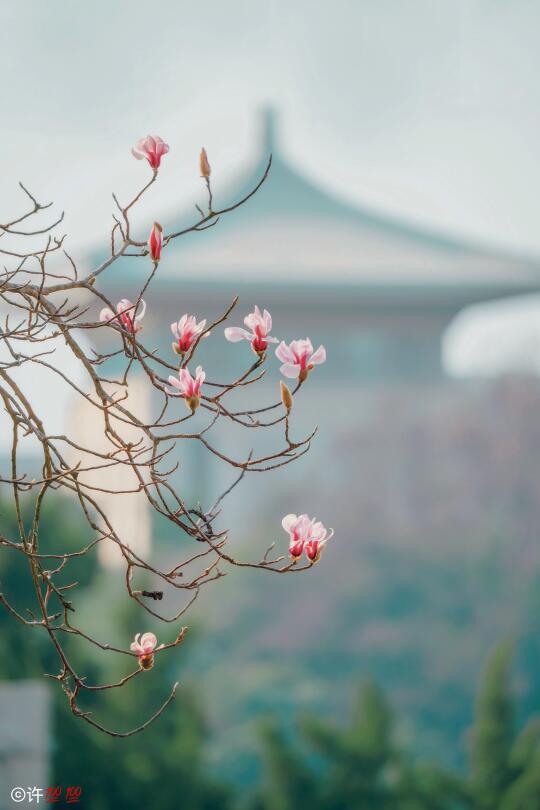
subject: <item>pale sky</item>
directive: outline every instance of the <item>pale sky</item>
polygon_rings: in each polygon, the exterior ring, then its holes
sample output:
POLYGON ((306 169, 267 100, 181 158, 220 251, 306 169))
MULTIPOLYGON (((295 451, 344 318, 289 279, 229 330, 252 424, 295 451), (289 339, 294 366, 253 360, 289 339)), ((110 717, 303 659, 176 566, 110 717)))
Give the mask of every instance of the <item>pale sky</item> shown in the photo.
POLYGON ((196 157, 203 143, 211 155, 217 183, 244 167, 256 148, 257 108, 270 101, 280 110, 284 152, 299 169, 339 195, 411 221, 521 252, 540 254, 540 92, 539 3, 532 0, 232 0, 197 3, 173 0, 152 4, 138 0, 93 0, 89 3, 60 0, 20 0, 0 4, 0 63, 2 82, 0 221, 9 217, 18 202, 16 183, 20 178, 43 199, 55 199, 67 212, 66 225, 74 252, 109 236, 112 189, 123 197, 140 186, 145 168, 129 155, 133 142, 148 132, 160 134, 172 147, 160 179, 158 203, 166 212, 175 204, 183 210, 199 187, 196 157))
POLYGON ((2 100, 0 211, 5 212, 19 178, 46 196, 52 196, 72 214, 69 223, 75 239, 100 235, 108 223, 110 190, 136 187, 142 172, 128 152, 134 140, 150 131, 162 135, 172 146, 167 175, 162 184, 163 204, 174 199, 187 203, 196 178, 196 155, 203 141, 223 174, 243 165, 255 146, 255 111, 262 102, 274 102, 281 111, 286 154, 307 173, 346 197, 410 219, 520 250, 540 252, 538 219, 540 178, 540 50, 538 46, 540 4, 531 0, 309 0, 210 0, 202 4, 173 0, 150 5, 139 0, 93 0, 92 4, 62 0, 19 0, 0 4, 0 53, 2 100))

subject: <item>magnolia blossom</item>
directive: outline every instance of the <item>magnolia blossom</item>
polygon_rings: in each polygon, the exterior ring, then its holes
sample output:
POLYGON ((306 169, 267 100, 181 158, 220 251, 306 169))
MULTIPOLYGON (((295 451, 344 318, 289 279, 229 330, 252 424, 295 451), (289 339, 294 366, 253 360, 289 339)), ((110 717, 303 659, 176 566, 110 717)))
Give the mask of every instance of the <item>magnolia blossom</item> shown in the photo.
MULTIPOLYGON (((171 330, 176 340, 172 344, 173 351, 180 355, 184 355, 191 347, 199 335, 203 333, 206 325, 206 320, 204 319, 197 323, 196 317, 188 314, 184 314, 179 321, 171 324, 171 330)), ((208 337, 211 332, 206 332, 202 337, 208 337)))
POLYGON ((139 656, 139 664, 142 669, 149 669, 153 667, 154 661, 154 653, 155 651, 163 648, 163 644, 157 646, 157 639, 154 633, 149 632, 142 634, 136 634, 134 639, 129 648, 139 656))
POLYGON ((278 339, 268 335, 272 327, 272 318, 269 312, 265 309, 262 314, 257 305, 255 306, 254 311, 245 317, 244 320, 247 330, 240 327, 229 327, 225 329, 225 337, 232 342, 237 342, 245 339, 251 341, 251 345, 254 352, 259 355, 265 352, 269 343, 279 343, 278 339))
POLYGON ((283 518, 282 523, 283 528, 289 535, 289 553, 292 559, 298 560, 304 551, 311 564, 317 562, 321 555, 327 542, 334 534, 333 529, 327 530, 321 522, 310 518, 305 514, 298 516, 294 514, 289 514, 283 518))
POLYGON ((169 151, 169 145, 164 142, 159 136, 153 136, 149 135, 144 138, 141 138, 132 149, 132 153, 135 158, 139 160, 146 158, 151 167, 155 172, 159 169, 162 157, 169 151))
POLYGON ((314 365, 324 363, 326 359, 326 352, 323 345, 319 346, 316 352, 313 352, 313 348, 310 338, 292 341, 288 346, 283 340, 276 349, 276 355, 283 364, 280 368, 281 373, 288 378, 298 378, 302 383, 307 377, 309 372, 313 369, 314 365))
POLYGON ((210 163, 209 165, 207 154, 205 148, 202 148, 200 154, 199 163, 200 161, 200 168, 201 176, 207 180, 210 178, 211 170, 210 163))
POLYGON ((101 310, 100 315, 100 321, 105 322, 119 323, 125 329, 130 333, 135 334, 143 328, 140 322, 144 316, 146 307, 144 300, 140 300, 141 308, 139 313, 135 315, 135 305, 128 299, 122 299, 117 305, 116 310, 116 314, 108 307, 101 310))
POLYGON ((162 241, 162 227, 158 222, 154 222, 148 241, 148 246, 152 260, 157 263, 161 259, 162 241))
POLYGON ((173 391, 166 389, 167 393, 173 396, 180 396, 184 398, 187 406, 193 413, 200 404, 200 390, 206 376, 201 366, 197 366, 194 379, 187 368, 181 368, 178 373, 178 378, 171 375, 168 378, 169 383, 177 390, 173 391))

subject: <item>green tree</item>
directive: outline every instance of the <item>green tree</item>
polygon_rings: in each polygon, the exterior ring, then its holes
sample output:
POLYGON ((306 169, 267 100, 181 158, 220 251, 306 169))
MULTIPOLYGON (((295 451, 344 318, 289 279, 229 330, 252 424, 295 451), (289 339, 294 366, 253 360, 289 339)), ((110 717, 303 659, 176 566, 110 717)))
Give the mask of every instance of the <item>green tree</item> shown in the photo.
POLYGON ((476 810, 537 810, 540 806, 540 718, 532 719, 516 738, 515 733, 515 710, 510 681, 511 647, 507 644, 501 644, 495 648, 488 661, 478 694, 475 723, 472 733, 470 780, 471 805, 476 810))
POLYGON ((390 712, 382 692, 370 682, 361 685, 358 699, 353 709, 350 725, 343 730, 315 717, 306 717, 303 722, 303 734, 326 762, 326 775, 323 806, 335 810, 367 810, 375 806, 383 810, 393 806, 390 769, 396 754, 391 737, 392 726, 390 712))
POLYGON ((510 754, 514 733, 514 710, 509 680, 509 674, 512 651, 508 644, 498 645, 491 655, 477 696, 475 724, 472 732, 471 761, 471 790, 475 807, 479 810, 496 810, 502 797, 512 781, 512 769, 510 763, 510 754))
MULTIPOLYGON (((154 806, 164 810, 227 810, 230 806, 230 791, 210 776, 203 751, 207 731, 202 714, 189 688, 182 683, 175 700, 155 723, 139 734, 124 740, 107 736, 73 716, 57 682, 51 682, 53 713, 52 779, 55 785, 79 785, 83 788, 85 806, 93 810, 104 810, 154 806)), ((125 598, 125 592, 118 593, 116 572, 98 574, 95 558, 88 555, 82 558, 72 557, 66 566, 65 581, 78 580, 85 589, 78 601, 77 620, 83 623, 90 614, 94 622, 105 621, 114 626, 119 640, 129 640, 145 619, 138 608, 125 598)), ((80 701, 85 710, 95 711, 96 719, 106 726, 128 730, 144 719, 163 701, 178 674, 167 669, 167 659, 164 655, 152 671, 141 673, 125 688, 85 694, 80 701)), ((24 627, 7 610, 0 610, 0 625, 5 653, 0 659, 0 679, 18 679, 58 672, 58 663, 42 629, 24 627)), ((45 504, 40 531, 40 550, 44 553, 75 551, 88 541, 88 529, 71 501, 56 496, 45 504)), ((0 590, 23 616, 35 598, 26 558, 15 550, 0 545, 0 590)), ((86 644, 81 639, 68 637, 64 642, 68 654, 84 665, 89 682, 111 682, 125 674, 126 662, 86 644)), ((3 502, 0 506, 2 533, 10 539, 18 534, 13 511, 3 502)), ((23 515, 30 520, 32 503, 26 502, 23 515)))
POLYGON ((319 792, 319 777, 311 769, 291 742, 287 741, 283 732, 275 722, 269 720, 260 724, 259 733, 264 761, 264 780, 261 788, 250 806, 252 810, 299 810, 304 807, 316 810, 321 806, 319 792))
POLYGON ((395 743, 391 711, 381 691, 370 682, 361 685, 358 697, 352 709, 350 723, 344 728, 312 715, 304 717, 299 728, 311 754, 301 754, 299 746, 286 741, 283 734, 274 727, 265 729, 263 739, 263 753, 266 779, 263 790, 252 805, 251 810, 355 810, 453 810, 462 806, 465 793, 461 780, 433 766, 412 764, 403 750, 395 743))

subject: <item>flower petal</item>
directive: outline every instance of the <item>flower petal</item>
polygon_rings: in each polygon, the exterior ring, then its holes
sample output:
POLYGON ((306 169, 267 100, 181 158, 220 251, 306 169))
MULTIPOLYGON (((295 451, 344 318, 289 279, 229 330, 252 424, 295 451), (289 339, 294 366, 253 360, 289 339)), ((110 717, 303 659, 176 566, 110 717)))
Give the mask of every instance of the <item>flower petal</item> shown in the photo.
POLYGON ((116 318, 116 315, 110 308, 106 307, 101 310, 99 319, 103 322, 104 321, 109 321, 116 318))
POLYGON ((244 329, 240 327, 229 327, 224 330, 225 338, 231 342, 237 342, 243 339, 251 340, 253 336, 248 332, 244 329))
POLYGON ((320 364, 326 362, 326 351, 324 346, 320 345, 316 352, 310 358, 309 362, 313 364, 320 364))
POLYGON ((143 648, 145 652, 152 652, 155 648, 157 644, 157 639, 154 633, 150 632, 147 632, 142 635, 140 642, 141 647, 143 648))
POLYGON ((282 522, 282 526, 285 531, 289 533, 294 525, 297 523, 298 519, 297 515, 292 513, 283 517, 282 522))
POLYGON ((302 367, 298 364, 288 363, 284 363, 280 368, 281 373, 286 377, 291 379, 298 378, 302 367))

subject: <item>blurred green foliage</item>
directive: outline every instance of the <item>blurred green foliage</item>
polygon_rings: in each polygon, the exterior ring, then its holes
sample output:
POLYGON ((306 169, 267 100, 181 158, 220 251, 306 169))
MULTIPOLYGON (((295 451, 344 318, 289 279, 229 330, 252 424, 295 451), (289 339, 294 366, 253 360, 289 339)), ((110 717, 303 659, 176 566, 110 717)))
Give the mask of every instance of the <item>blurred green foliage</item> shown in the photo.
POLYGON ((471 730, 470 761, 466 775, 446 771, 431 763, 414 761, 405 748, 396 742, 391 712, 381 691, 369 682, 363 685, 351 713, 349 725, 343 728, 312 715, 305 716, 298 725, 300 740, 287 739, 281 728, 270 721, 261 726, 260 735, 265 768, 265 781, 249 806, 249 810, 538 810, 540 806, 540 718, 531 719, 519 735, 515 733, 515 707, 510 684, 511 647, 505 643, 495 648, 487 664, 478 693, 474 725, 471 730))
MULTIPOLYGON (((301 715, 293 728, 277 720, 277 713, 257 723, 264 777, 252 793, 219 781, 205 750, 209 731, 200 705, 201 687, 182 683, 176 700, 158 720, 142 733, 124 740, 106 736, 72 716, 60 688, 52 681, 54 722, 51 783, 83 785, 86 805, 93 810, 155 806, 163 810, 330 810, 538 810, 540 806, 540 718, 530 719, 516 735, 517 707, 512 692, 510 673, 512 647, 503 643, 492 651, 478 690, 473 727, 469 736, 469 762, 464 772, 452 772, 432 762, 421 761, 400 738, 392 712, 382 691, 371 682, 363 683, 344 727, 312 712, 301 715)), ((106 623, 111 634, 125 645, 135 632, 149 629, 139 611, 128 601, 117 572, 100 571, 93 554, 69 560, 65 582, 75 579, 81 583, 81 598, 77 605, 77 619, 83 626, 88 617, 106 623)), ((80 704, 106 726, 119 731, 131 729, 151 715, 167 695, 172 682, 176 679, 179 656, 161 657, 158 666, 134 679, 126 688, 85 695, 80 704)), ((58 672, 58 663, 43 631, 24 628, 4 610, 0 614, 0 631, 9 654, 0 658, 0 678, 14 679, 58 672)), ((42 552, 75 551, 87 542, 87 529, 72 502, 56 499, 45 505, 40 537, 42 552)), ((126 662, 73 638, 66 638, 67 649, 91 683, 110 682, 126 673, 126 662)), ((0 549, 0 586, 21 613, 35 602, 24 556, 5 547, 0 549)), ((17 534, 10 508, 0 505, 2 532, 11 538, 17 534)), ((25 515, 29 518, 31 504, 26 504, 25 515)))
MULTIPOLYGON (((158 720, 143 732, 127 739, 116 739, 100 732, 73 716, 59 685, 52 680, 53 716, 52 784, 77 784, 83 786, 85 805, 95 810, 154 806, 164 810, 176 810, 181 807, 197 810, 229 807, 229 790, 212 779, 203 757, 203 747, 207 729, 193 691, 182 683, 175 700, 158 720)), ((124 647, 145 619, 125 596, 125 588, 118 572, 98 572, 94 553, 71 559, 66 567, 65 581, 77 580, 82 584, 76 616, 82 626, 89 614, 100 615, 124 647), (85 588, 92 579, 92 588, 85 588)), ((82 695, 80 702, 81 708, 95 712, 96 719, 108 728, 124 732, 135 727, 152 715, 166 697, 177 674, 169 672, 163 656, 155 670, 143 673, 124 688, 82 695)), ((0 610, 0 626, 4 647, 10 653, 0 658, 0 679, 16 679, 41 676, 45 672, 57 674, 59 667, 55 653, 43 630, 25 628, 5 611, 0 610)), ((40 550, 44 553, 76 551, 88 542, 88 530, 72 501, 56 498, 45 505, 40 532, 40 550)), ((68 637, 63 640, 67 651, 91 684, 112 682, 133 669, 133 659, 118 661, 116 655, 98 650, 80 639, 68 637)), ((0 550, 0 588, 23 615, 36 602, 25 556, 3 546, 0 550)), ((0 507, 2 532, 12 540, 19 536, 11 511, 5 504, 0 507)), ((32 504, 27 502, 23 513, 30 518, 32 504)))

